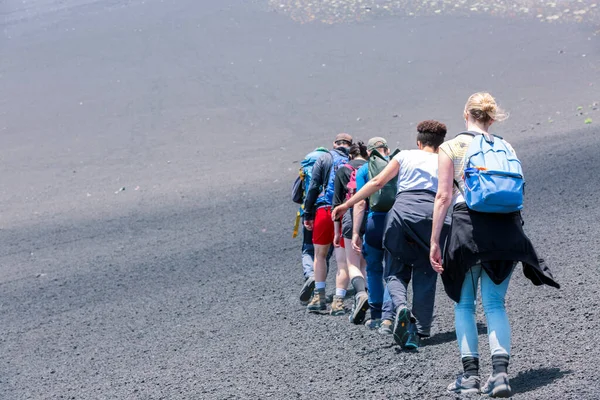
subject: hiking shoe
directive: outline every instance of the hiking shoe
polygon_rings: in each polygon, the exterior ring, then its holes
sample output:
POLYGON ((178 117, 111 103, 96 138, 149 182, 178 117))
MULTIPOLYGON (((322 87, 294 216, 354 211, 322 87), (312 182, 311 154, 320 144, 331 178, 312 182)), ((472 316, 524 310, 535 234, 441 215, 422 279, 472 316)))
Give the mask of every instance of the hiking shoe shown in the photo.
POLYGON ((349 298, 355 295, 356 293, 356 291, 352 285, 349 285, 349 287, 347 289, 345 298, 349 298))
POLYGON ((409 332, 407 339, 404 345, 404 348, 410 350, 416 350, 419 348, 420 344, 420 338, 418 334, 414 332, 409 332))
POLYGON ((367 292, 358 292, 354 297, 354 303, 349 319, 350 322, 356 324, 362 324, 365 318, 366 313, 369 308, 368 297, 367 292))
POLYGON ((500 373, 490 376, 489 378, 481 390, 482 394, 495 398, 507 398, 512 396, 512 390, 509 382, 507 373, 500 373))
POLYGON ((346 312, 343 302, 344 298, 338 295, 334 296, 331 305, 330 315, 335 316, 344 315, 346 312))
POLYGON ((480 389, 480 376, 471 376, 463 374, 459 374, 456 380, 447 387, 447 391, 458 394, 468 394, 479 393, 480 389))
POLYGON ((398 309, 394 326, 393 331, 394 339, 397 344, 404 348, 409 336, 409 329, 411 325, 411 314, 407 307, 403 307, 398 309))
POLYGON ((318 312, 325 311, 327 307, 326 305, 325 298, 325 294, 324 290, 315 290, 313 294, 313 296, 311 300, 308 304, 307 309, 308 312, 318 312))
POLYGON ((378 333, 386 335, 391 334, 389 335, 393 334, 393 325, 392 321, 386 319, 382 320, 382 321, 378 330, 378 333))
POLYGON ((364 325, 369 329, 371 330, 375 330, 378 329, 381 325, 381 320, 379 319, 370 319, 366 321, 364 325))
POLYGON ((305 282, 300 292, 300 296, 299 297, 301 302, 308 302, 313 294, 315 283, 314 277, 308 277, 305 281, 305 282))

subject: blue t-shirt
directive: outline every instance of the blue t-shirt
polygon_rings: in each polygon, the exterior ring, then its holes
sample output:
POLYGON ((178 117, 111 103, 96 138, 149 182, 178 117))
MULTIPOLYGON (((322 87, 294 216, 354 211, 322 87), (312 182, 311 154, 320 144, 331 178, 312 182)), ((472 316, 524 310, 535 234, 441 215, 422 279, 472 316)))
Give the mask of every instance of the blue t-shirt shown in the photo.
POLYGON ((369 181, 368 170, 368 163, 366 163, 357 170, 356 177, 357 191, 361 190, 364 185, 369 181))
MULTIPOLYGON (((356 176, 357 192, 362 189, 363 185, 364 187, 369 180, 368 163, 369 162, 367 162, 357 170, 356 176)), ((388 214, 385 212, 380 212, 370 211, 369 209, 368 215, 371 216, 371 215, 388 214)), ((368 197, 367 199, 367 206, 368 204, 368 197)))

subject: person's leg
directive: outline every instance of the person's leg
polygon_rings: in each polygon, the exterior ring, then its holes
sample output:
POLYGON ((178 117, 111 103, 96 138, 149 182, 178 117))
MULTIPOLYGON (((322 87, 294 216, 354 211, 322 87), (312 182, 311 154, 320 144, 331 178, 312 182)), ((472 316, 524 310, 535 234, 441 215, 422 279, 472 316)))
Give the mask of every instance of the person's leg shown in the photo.
MULTIPOLYGON (((315 256, 314 261, 314 275, 316 283, 325 283, 327 275, 327 266, 326 257, 329 250, 330 245, 324 245, 314 244, 314 252, 315 256)), ((318 288, 325 288, 324 284, 323 286, 318 288)))
POLYGON ((505 307, 505 299, 510 280, 510 276, 505 279, 501 284, 496 285, 484 270, 481 275, 481 283, 482 303, 486 317, 488 328, 488 334, 491 353, 492 356, 500 354, 510 356, 511 338, 510 324, 505 307))
POLYGON ((492 359, 493 370, 492 374, 483 388, 482 391, 487 394, 496 397, 509 397, 512 393, 508 378, 507 371, 510 357, 511 339, 510 323, 505 308, 505 299, 510 280, 510 275, 501 283, 497 285, 493 282, 484 269, 481 275, 481 284, 482 302, 488 327, 488 336, 492 359))
POLYGON ((394 318, 393 331, 393 337, 395 342, 403 348, 407 348, 406 345, 409 338, 414 320, 410 311, 407 307, 407 297, 408 285, 411 279, 411 275, 412 267, 401 262, 401 260, 395 257, 390 257, 389 275, 386 278, 386 282, 396 313, 394 318))
POLYGON ((381 319, 384 294, 383 267, 383 261, 384 251, 374 247, 372 247, 365 241, 363 244, 364 253, 367 264, 366 273, 367 271, 366 280, 368 291, 368 296, 371 312, 371 319, 381 319))
POLYGON ((326 259, 330 245, 322 245, 314 244, 315 251, 314 272, 314 293, 307 307, 308 311, 324 311, 326 308, 326 297, 325 293, 327 270, 327 263, 326 259))
POLYGON ((384 288, 384 293, 382 311, 381 324, 379 329, 379 333, 384 334, 392 334, 393 323, 396 315, 395 311, 387 283, 384 288))
MULTIPOLYGON (((382 309, 382 317, 383 323, 392 324, 395 318, 396 312, 388 287, 386 282, 384 290, 384 301, 382 309)), ((384 250, 384 258, 386 267, 384 267, 384 281, 387 282, 387 274, 389 274, 390 267, 391 263, 391 257, 390 253, 386 250, 384 250)), ((391 327, 390 330, 384 329, 384 333, 391 333, 391 327)))
POLYGON ((314 276, 314 246, 312 242, 312 231, 308 230, 304 226, 303 231, 302 258, 303 273, 305 280, 309 278, 314 276))
POLYGON ((308 230, 304 226, 303 231, 303 235, 302 256, 303 272, 305 281, 300 292, 300 301, 304 303, 309 301, 313 293, 315 284, 314 275, 314 246, 312 242, 312 231, 308 230))
POLYGON ((389 257, 390 266, 388 268, 389 274, 386 278, 386 283, 388 291, 390 295, 393 306, 393 308, 397 310, 398 308, 407 307, 407 292, 411 277, 411 270, 410 266, 405 266, 397 257, 389 257))
POLYGON ((459 393, 474 393, 479 392, 480 385, 479 370, 478 335, 476 320, 476 297, 478 283, 481 272, 481 266, 477 265, 470 268, 467 272, 462 286, 460 302, 455 304, 455 323, 457 339, 463 365, 464 373, 459 376, 456 381, 450 384, 447 389, 452 392, 459 393))
POLYGON ((349 319, 351 323, 359 324, 364 321, 366 311, 369 306, 368 296, 366 290, 366 284, 364 276, 360 267, 364 264, 364 260, 362 254, 356 252, 352 247, 352 239, 344 238, 346 250, 347 263, 349 278, 355 291, 354 298, 354 302, 349 319))
POLYGON ((336 278, 336 292, 338 289, 344 291, 344 297, 349 281, 348 266, 346 258, 346 252, 344 248, 340 247, 334 249, 334 253, 336 258, 337 269, 336 278))
POLYGON ((467 272, 462 286, 460 302, 455 304, 455 318, 456 332, 459 349, 461 354, 461 358, 470 357, 479 358, 478 347, 478 335, 476 321, 476 303, 478 282, 481 274, 481 266, 477 265, 470 268, 467 272))
POLYGON ((416 320, 416 330, 420 337, 429 337, 433 318, 437 277, 437 274, 430 265, 429 260, 426 262, 421 263, 413 268, 412 279, 413 295, 412 312, 416 320))
POLYGON ((337 269, 336 278, 336 292, 331 305, 331 309, 330 313, 332 316, 336 316, 345 314, 345 309, 343 303, 346 293, 349 281, 349 270, 347 260, 347 250, 341 246, 334 249, 334 253, 336 258, 337 269))
POLYGON ((361 271, 360 267, 364 261, 362 255, 353 250, 352 245, 352 240, 347 238, 343 238, 345 245, 345 251, 347 263, 348 276, 350 280, 357 277, 364 277, 361 271))
POLYGON ((325 292, 327 272, 327 257, 333 238, 334 231, 333 226, 333 222, 331 219, 331 207, 322 207, 317 209, 313 226, 313 239, 315 259, 314 264, 314 269, 315 289, 313 297, 307 307, 307 311, 322 311, 326 309, 326 299, 325 292))

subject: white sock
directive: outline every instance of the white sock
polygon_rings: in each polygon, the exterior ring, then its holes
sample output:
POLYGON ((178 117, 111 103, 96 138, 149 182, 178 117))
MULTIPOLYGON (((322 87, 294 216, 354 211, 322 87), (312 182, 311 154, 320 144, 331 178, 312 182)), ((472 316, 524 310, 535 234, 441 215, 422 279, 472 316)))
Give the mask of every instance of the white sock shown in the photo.
POLYGON ((347 292, 347 290, 345 289, 336 288, 336 296, 341 297, 345 297, 347 292))
POLYGON ((315 282, 315 290, 324 290, 326 287, 326 282, 315 282))

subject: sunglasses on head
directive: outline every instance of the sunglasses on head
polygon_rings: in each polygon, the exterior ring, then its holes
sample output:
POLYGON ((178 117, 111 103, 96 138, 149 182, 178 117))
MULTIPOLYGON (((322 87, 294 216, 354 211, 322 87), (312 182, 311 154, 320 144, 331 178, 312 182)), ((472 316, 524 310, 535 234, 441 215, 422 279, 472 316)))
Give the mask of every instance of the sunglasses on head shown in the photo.
POLYGON ((339 140, 335 142, 338 145, 345 145, 343 144, 350 146, 353 144, 350 141, 346 140, 339 140))

